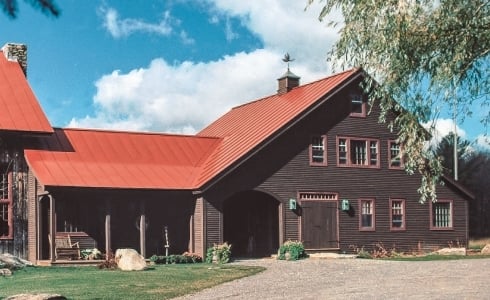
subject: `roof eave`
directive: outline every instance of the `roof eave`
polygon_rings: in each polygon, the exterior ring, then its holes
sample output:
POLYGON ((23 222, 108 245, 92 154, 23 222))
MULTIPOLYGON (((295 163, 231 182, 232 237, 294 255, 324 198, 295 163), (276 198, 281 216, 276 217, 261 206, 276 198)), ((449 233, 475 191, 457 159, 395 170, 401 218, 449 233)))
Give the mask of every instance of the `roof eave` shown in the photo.
POLYGON ((346 78, 343 83, 340 84, 333 89, 320 96, 314 104, 306 108, 299 114, 284 126, 278 129, 266 139, 262 141, 223 170, 205 182, 201 183, 199 187, 199 191, 205 192, 222 179, 235 170, 258 152, 263 149, 288 130, 306 117, 310 113, 315 110, 347 86, 360 77, 366 75, 362 68, 357 68, 350 77, 346 78))

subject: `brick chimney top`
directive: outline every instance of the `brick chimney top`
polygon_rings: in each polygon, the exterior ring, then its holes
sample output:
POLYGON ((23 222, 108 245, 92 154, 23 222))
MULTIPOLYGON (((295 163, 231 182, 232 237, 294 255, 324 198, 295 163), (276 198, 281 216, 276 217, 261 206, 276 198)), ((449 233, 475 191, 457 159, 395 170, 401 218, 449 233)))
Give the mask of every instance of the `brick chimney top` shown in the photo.
POLYGON ((290 71, 289 66, 287 70, 287 71, 284 75, 277 79, 278 81, 278 94, 282 95, 283 94, 288 92, 292 89, 300 85, 300 77, 296 75, 290 71))
POLYGON ((7 59, 7 60, 12 61, 18 62, 21 67, 23 71, 25 76, 27 77, 27 46, 23 44, 10 43, 6 43, 1 49, 7 59))

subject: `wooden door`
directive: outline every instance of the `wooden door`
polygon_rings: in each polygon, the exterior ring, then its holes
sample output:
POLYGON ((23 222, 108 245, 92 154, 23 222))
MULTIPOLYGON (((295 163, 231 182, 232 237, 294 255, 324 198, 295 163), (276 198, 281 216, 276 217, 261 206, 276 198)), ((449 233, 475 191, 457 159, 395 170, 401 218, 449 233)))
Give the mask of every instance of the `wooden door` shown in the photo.
POLYGON ((338 214, 337 201, 301 201, 301 208, 302 212, 301 219, 301 232, 302 240, 306 249, 333 249, 338 248, 338 214))

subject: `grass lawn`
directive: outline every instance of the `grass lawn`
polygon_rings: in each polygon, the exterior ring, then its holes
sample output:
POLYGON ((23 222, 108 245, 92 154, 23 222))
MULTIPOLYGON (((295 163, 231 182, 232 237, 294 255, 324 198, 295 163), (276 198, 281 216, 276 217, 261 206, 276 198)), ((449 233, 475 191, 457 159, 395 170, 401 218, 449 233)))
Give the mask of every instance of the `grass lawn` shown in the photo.
POLYGON ((55 293, 60 294, 70 299, 167 299, 191 293, 229 281, 261 272, 266 268, 258 267, 227 265, 214 265, 202 263, 198 264, 157 265, 145 271, 133 272, 127 272, 116 270, 101 270, 96 267, 28 267, 22 270, 15 271, 12 277, 0 277, 0 299, 12 295, 24 293, 55 293))

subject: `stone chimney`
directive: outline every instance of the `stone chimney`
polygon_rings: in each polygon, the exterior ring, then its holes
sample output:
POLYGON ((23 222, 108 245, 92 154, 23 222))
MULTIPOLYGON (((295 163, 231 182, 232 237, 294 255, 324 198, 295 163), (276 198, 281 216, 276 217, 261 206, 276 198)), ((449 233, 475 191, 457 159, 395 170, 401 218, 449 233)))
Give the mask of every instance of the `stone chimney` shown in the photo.
POLYGON ((279 95, 285 94, 295 87, 299 86, 300 82, 300 77, 291 72, 288 67, 287 71, 284 75, 277 79, 278 81, 278 89, 277 91, 279 95))
POLYGON ((8 43, 2 47, 2 50, 7 60, 12 61, 18 62, 21 67, 23 71, 25 76, 27 77, 27 46, 22 44, 8 43))

